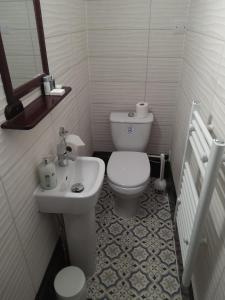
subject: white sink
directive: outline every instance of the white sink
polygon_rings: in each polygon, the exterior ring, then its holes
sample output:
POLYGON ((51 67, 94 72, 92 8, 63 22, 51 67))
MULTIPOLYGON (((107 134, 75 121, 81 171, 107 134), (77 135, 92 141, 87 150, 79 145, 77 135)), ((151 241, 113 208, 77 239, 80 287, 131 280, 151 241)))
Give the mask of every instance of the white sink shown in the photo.
POLYGON ((93 157, 79 157, 74 161, 69 161, 68 167, 56 167, 57 177, 57 181, 58 183, 56 188, 52 190, 44 190, 39 187, 34 194, 39 204, 39 211, 47 213, 73 214, 77 215, 86 213, 96 205, 99 194, 100 193, 104 177, 105 167, 104 163, 101 159, 93 157), (85 189, 80 193, 75 193, 71 191, 71 186, 76 183, 82 183, 85 189))
POLYGON ((35 199, 38 201, 40 212, 47 213, 52 213, 63 214, 69 252, 71 264, 80 267, 85 273, 87 277, 91 276, 95 271, 96 267, 96 241, 95 218, 95 211, 94 209, 101 191, 104 177, 105 167, 104 162, 100 159, 92 157, 78 157, 75 162, 69 161, 68 167, 56 167, 58 186, 52 190, 44 190, 39 187, 34 194, 35 199), (71 191, 72 184, 80 183, 84 186, 84 190, 78 194, 71 191))

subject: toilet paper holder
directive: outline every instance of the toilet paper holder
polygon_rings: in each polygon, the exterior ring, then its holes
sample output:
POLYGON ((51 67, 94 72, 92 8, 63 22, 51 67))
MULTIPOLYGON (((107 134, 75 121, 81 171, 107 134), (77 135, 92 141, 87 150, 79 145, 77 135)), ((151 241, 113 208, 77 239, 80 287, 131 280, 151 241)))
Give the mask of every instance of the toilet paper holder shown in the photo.
POLYGON ((85 146, 85 144, 82 140, 78 135, 69 134, 69 133, 64 127, 60 127, 59 131, 59 135, 62 139, 61 140, 57 146, 57 152, 58 162, 59 166, 64 167, 68 165, 68 160, 75 160, 78 155, 78 149, 81 147, 85 146))

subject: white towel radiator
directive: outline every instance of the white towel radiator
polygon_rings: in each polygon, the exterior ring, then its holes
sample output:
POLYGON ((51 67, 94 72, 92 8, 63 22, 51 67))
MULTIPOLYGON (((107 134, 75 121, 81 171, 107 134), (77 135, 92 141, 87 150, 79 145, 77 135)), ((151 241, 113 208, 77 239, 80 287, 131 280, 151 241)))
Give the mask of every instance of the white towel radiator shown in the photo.
POLYGON ((190 120, 189 130, 186 142, 184 158, 183 159, 180 188, 180 193, 177 200, 177 204, 175 213, 175 217, 177 224, 183 263, 184 268, 182 282, 185 287, 189 286, 199 246, 203 237, 204 222, 208 212, 212 196, 216 182, 219 169, 224 157, 225 142, 219 140, 213 139, 208 128, 204 123, 199 113, 199 103, 193 102, 190 120), (191 153, 194 154, 201 177, 201 188, 199 193, 198 193, 189 163, 191 153))

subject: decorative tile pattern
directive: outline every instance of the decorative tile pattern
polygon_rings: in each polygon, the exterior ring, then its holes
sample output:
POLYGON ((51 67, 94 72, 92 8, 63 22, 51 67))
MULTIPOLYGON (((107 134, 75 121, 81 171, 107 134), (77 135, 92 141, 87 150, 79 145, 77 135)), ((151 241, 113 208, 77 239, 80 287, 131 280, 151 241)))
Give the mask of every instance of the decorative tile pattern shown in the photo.
POLYGON ((136 216, 130 219, 123 219, 116 214, 113 207, 114 203, 114 196, 105 181, 101 195, 96 208, 97 234, 97 268, 95 273, 88 281, 88 288, 89 298, 96 300, 105 299, 126 300, 130 299, 167 300, 181 300, 180 286, 177 265, 176 255, 169 202, 167 195, 154 193, 152 182, 148 189, 141 198, 139 208, 136 216))

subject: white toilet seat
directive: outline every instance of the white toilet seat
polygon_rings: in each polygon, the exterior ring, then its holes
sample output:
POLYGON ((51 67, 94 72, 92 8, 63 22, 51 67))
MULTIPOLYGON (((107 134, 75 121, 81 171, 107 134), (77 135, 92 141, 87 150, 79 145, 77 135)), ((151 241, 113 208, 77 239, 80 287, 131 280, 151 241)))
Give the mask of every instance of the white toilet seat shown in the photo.
POLYGON ((125 151, 117 151, 112 153, 107 166, 108 183, 112 190, 116 195, 114 204, 115 212, 122 217, 130 217, 135 216, 137 210, 139 197, 144 191, 147 187, 149 182, 150 176, 150 165, 148 157, 146 153, 139 152, 125 151))
POLYGON ((118 188, 121 192, 123 191, 127 194, 131 194, 140 189, 142 190, 144 186, 148 183, 150 176, 150 165, 148 157, 146 153, 139 152, 125 151, 116 151, 112 153, 112 154, 109 160, 107 168, 107 173, 109 181, 113 186, 118 188))
POLYGON ((109 186, 117 193, 125 196, 129 196, 136 197, 138 195, 140 195, 147 186, 149 182, 149 180, 147 180, 144 184, 137 187, 129 188, 119 186, 114 184, 108 179, 109 186))

